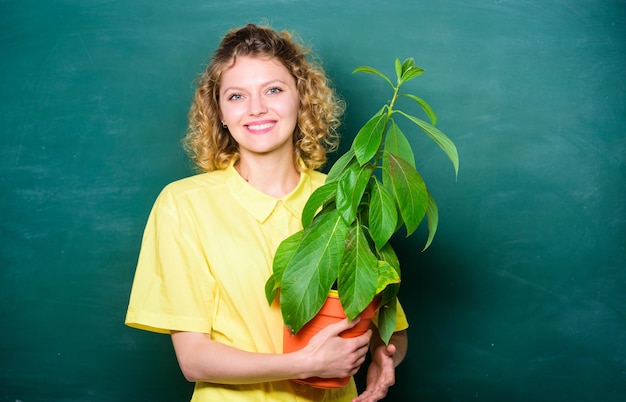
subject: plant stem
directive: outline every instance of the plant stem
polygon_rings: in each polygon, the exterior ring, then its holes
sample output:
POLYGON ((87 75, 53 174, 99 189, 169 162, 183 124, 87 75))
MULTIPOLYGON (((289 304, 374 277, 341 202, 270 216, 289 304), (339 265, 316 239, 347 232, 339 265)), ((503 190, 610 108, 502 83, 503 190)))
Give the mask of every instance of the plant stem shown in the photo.
POLYGON ((379 163, 382 156, 382 149, 384 148, 385 140, 387 133, 387 127, 392 114, 394 113, 393 107, 397 98, 398 98, 398 93, 400 88, 403 83, 399 82, 398 85, 393 87, 394 91, 393 96, 389 103, 386 119, 384 126, 383 137, 374 161, 373 164, 375 168, 382 168, 379 163))

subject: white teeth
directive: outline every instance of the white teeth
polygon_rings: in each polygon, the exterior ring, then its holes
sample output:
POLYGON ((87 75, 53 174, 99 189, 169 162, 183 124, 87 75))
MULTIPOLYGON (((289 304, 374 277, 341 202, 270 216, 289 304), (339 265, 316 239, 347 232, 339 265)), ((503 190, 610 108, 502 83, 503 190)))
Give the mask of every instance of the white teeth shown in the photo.
POLYGON ((269 128, 273 126, 275 124, 273 123, 263 123, 265 124, 253 125, 248 125, 248 128, 252 130, 261 130, 269 128))

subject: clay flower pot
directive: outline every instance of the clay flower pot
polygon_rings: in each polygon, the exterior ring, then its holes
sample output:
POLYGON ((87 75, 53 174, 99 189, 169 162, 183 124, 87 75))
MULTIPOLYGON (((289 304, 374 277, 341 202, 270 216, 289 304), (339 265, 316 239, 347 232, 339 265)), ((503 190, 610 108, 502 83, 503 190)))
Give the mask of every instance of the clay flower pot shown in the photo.
MULTIPOLYGON (((284 327, 283 348, 283 353, 290 353, 301 349, 305 347, 313 336, 328 325, 338 322, 346 318, 346 315, 340 302, 337 291, 331 290, 331 292, 317 315, 305 325, 295 334, 286 326, 284 327)), ((344 338, 356 337, 366 332, 370 326, 371 320, 375 315, 380 302, 380 298, 375 298, 359 316, 360 320, 355 326, 341 333, 340 336, 344 338)), ((341 378, 325 378, 313 377, 305 379, 297 379, 293 381, 319 388, 340 388, 348 384, 351 377, 341 378)))

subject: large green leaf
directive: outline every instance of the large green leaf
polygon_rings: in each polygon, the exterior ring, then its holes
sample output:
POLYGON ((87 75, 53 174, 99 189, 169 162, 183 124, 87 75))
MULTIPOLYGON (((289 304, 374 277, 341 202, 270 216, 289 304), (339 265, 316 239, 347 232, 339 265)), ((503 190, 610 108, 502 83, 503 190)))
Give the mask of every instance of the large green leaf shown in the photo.
POLYGON ((385 150, 388 152, 393 153, 401 157, 410 163, 415 167, 415 159, 413 151, 409 142, 405 135, 402 132, 399 127, 393 119, 391 119, 391 124, 385 136, 385 150))
POLYGON ((353 164, 357 163, 354 153, 354 150, 351 148, 338 159, 333 165, 328 173, 326 179, 326 183, 328 183, 337 180, 346 169, 353 164))
POLYGON ((425 246, 423 250, 426 250, 431 244, 434 238, 438 225, 438 208, 434 199, 430 193, 428 193, 428 204, 427 208, 426 213, 428 224, 428 238, 425 246))
POLYGON ((393 154, 388 154, 387 160, 389 161, 389 172, 394 195, 402 218, 407 229, 407 236, 413 233, 417 228, 423 219, 428 205, 428 193, 424 182, 420 175, 410 163, 399 157, 393 154))
POLYGON ((359 168, 355 165, 351 166, 338 181, 336 200, 336 205, 340 214, 349 226, 354 221, 360 203, 368 183, 373 171, 372 165, 367 164, 359 168))
POLYGON ((454 166, 455 174, 458 175, 459 163, 458 151, 454 143, 441 131, 432 125, 420 119, 398 110, 394 111, 401 114, 420 127, 423 131, 435 141, 446 154, 454 166))
POLYGON ((398 218, 396 204, 394 196, 382 184, 375 176, 371 181, 371 196, 368 220, 370 228, 370 234, 376 245, 377 249, 381 249, 388 241, 396 230, 398 218))
POLYGON ((278 290, 281 286, 284 271, 297 249, 303 237, 303 231, 301 230, 283 240, 278 247, 273 260, 273 273, 267 281, 265 287, 265 291, 267 300, 270 306, 275 298, 276 298, 278 290))
POLYGON ((302 223, 305 228, 311 224, 315 215, 321 207, 335 199, 337 190, 337 183, 334 182, 327 183, 319 187, 312 193, 304 207, 302 214, 302 223))
POLYGON ((296 332, 318 312, 326 299, 329 291, 338 274, 338 268, 343 258, 348 227, 337 211, 333 209, 318 214, 311 226, 304 230, 304 235, 300 244, 283 273, 280 295, 281 308, 285 324, 296 332))
POLYGON ((376 155, 380 148, 382 141, 383 135, 387 121, 387 115, 383 112, 384 108, 376 114, 360 129, 355 138, 352 145, 355 155, 360 165, 363 165, 372 159, 376 155))
POLYGON ((368 242, 362 230, 358 220, 350 229, 346 241, 346 252, 342 261, 338 277, 338 290, 340 299, 345 312, 349 319, 354 319, 373 299, 376 294, 376 290, 378 278, 378 262, 376 257, 371 251, 369 247, 368 242))
POLYGON ((389 78, 379 71, 371 67, 367 66, 360 66, 353 70, 353 74, 359 72, 364 72, 373 74, 378 76, 382 78, 387 82, 388 82, 391 87, 394 88, 394 87, 393 83, 389 80, 389 78))

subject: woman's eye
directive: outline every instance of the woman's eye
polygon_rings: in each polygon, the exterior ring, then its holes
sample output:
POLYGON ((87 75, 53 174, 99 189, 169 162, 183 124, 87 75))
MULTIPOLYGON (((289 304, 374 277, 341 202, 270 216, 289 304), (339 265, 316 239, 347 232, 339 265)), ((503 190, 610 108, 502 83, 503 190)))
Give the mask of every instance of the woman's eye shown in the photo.
POLYGON ((278 87, 273 87, 268 90, 269 95, 270 94, 276 94, 282 92, 282 89, 278 87))
POLYGON ((231 100, 239 100, 243 98, 243 95, 236 93, 229 95, 228 99, 231 100))

